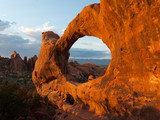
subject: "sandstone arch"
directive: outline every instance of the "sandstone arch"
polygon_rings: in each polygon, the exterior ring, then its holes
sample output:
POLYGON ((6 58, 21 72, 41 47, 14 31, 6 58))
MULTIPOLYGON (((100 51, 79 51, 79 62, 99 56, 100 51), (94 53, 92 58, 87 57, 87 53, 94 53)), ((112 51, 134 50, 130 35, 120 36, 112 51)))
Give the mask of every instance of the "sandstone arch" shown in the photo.
POLYGON ((134 115, 141 117, 140 111, 144 108, 152 108, 158 111, 160 108, 160 58, 160 13, 160 0, 116 0, 112 1, 106 0, 101 0, 100 4, 95 4, 85 7, 68 26, 62 37, 55 42, 54 37, 58 36, 53 33, 49 32, 44 33, 40 52, 33 74, 33 80, 38 92, 42 95, 48 95, 49 99, 53 101, 53 94, 56 90, 64 94, 62 95, 69 94, 73 96, 75 103, 88 106, 91 111, 94 111, 98 114, 113 114, 119 116, 124 116, 129 117, 134 115), (70 48, 78 38, 85 36, 85 35, 99 37, 108 47, 112 54, 112 60, 104 76, 100 78, 84 84, 79 84, 73 82, 71 77, 67 72, 66 64, 68 60, 70 48))

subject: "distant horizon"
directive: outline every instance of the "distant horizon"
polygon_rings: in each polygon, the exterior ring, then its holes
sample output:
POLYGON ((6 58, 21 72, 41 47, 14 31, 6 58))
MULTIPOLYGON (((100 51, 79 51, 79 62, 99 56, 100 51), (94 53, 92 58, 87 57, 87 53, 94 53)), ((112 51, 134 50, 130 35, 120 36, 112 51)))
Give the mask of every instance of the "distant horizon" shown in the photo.
MULTIPOLYGON (((69 60, 84 59, 86 60, 88 59, 92 59, 95 60, 93 59, 100 60, 106 60, 110 59, 111 61, 111 58, 92 58, 78 57, 69 57, 69 60)), ((19 54, 21 58, 28 57, 26 58, 30 58, 34 56, 35 55, 38 57, 39 56, 35 54, 32 54, 34 55, 30 57, 26 56, 21 56, 16 50, 17 54, 19 54)), ((11 56, 2 56, 0 54, 0 57, 7 58, 11 58, 12 53, 13 53, 13 52, 9 55, 11 56)))
POLYGON ((78 59, 82 59, 83 61, 83 59, 88 60, 86 59, 91 60, 89 59, 96 60, 111 60, 111 58, 77 58, 79 57, 75 58, 69 57, 69 59, 74 60, 78 59))

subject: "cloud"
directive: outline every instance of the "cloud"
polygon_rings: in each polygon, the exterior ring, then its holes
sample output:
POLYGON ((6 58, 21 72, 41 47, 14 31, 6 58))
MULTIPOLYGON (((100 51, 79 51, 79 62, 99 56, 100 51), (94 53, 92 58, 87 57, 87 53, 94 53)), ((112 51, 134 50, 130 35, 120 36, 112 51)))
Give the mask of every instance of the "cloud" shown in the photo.
POLYGON ((81 59, 110 59, 111 57, 111 53, 104 51, 91 50, 87 49, 75 48, 71 48, 70 51, 70 58, 81 59))
POLYGON ((42 32, 47 31, 54 31, 55 27, 53 26, 49 26, 48 24, 50 23, 45 23, 41 26, 43 27, 34 28, 36 29, 28 28, 26 28, 22 26, 21 28, 20 28, 22 32, 28 36, 33 38, 37 40, 41 40, 42 39, 41 36, 42 32))
POLYGON ((8 28, 11 27, 12 24, 17 24, 14 22, 4 21, 0 20, 0 31, 3 31, 8 28))
POLYGON ((3 17, 4 17, 8 16, 5 14, 0 15, 3 17))
MULTIPOLYGON (((16 35, 14 35, 0 34, 0 56, 2 56, 9 57, 12 53, 14 50, 18 52, 21 56, 22 57, 26 56, 30 57, 34 55, 34 54, 38 55, 40 50, 40 43, 32 42, 34 43, 30 44, 30 40, 29 39, 25 39, 20 36, 16 35)), ((111 56, 110 52, 104 51, 93 50, 77 48, 71 48, 70 51, 70 58, 81 59, 110 59, 111 57, 111 56)))
POLYGON ((0 34, 0 56, 2 56, 9 57, 12 53, 14 50, 18 52, 21 56, 22 54, 22 58, 24 56, 28 56, 30 57, 34 55, 32 54, 37 54, 37 56, 40 48, 40 44, 29 44, 28 45, 29 41, 30 40, 22 38, 21 36, 15 35, 0 34))
MULTIPOLYGON (((41 41, 41 33, 45 31, 54 31, 55 29, 55 27, 53 26, 49 26, 48 23, 43 24, 42 26, 34 29, 30 28, 22 27, 20 28, 21 32, 16 33, 10 32, 8 32, 9 28, 14 24, 15 24, 14 22, 10 23, 12 22, 4 21, 0 20, 0 31, 5 31, 3 33, 4 34, 0 33, 0 56, 2 56, 9 57, 12 53, 14 50, 18 52, 21 56, 21 57, 25 56, 30 57, 34 55, 34 54, 38 55, 39 53, 41 41), (24 37, 23 35, 26 34, 28 39, 24 39, 24 37), (6 31, 3 30, 7 29, 7 31, 6 31), (22 32, 25 33, 23 34, 22 34, 22 32), (21 37, 22 35, 23 37, 21 37)), ((76 46, 71 48, 70 51, 70 58, 92 59, 98 59, 111 58, 111 56, 110 51, 108 54, 107 51, 101 50, 101 52, 99 48, 102 48, 102 46, 106 46, 102 43, 98 42, 92 38, 89 39, 92 39, 88 41, 89 38, 85 38, 84 40, 81 40, 75 43, 79 43, 76 46), (83 49, 84 46, 88 48, 87 49, 83 49), (93 48, 96 50, 91 50, 93 48), (82 48, 80 48, 81 46, 82 48)), ((65 30, 64 28, 63 32, 65 30)))
POLYGON ((105 46, 105 44, 100 42, 92 41, 79 41, 78 44, 86 45, 89 46, 87 45, 100 46, 105 46))
POLYGON ((86 36, 84 37, 83 37, 79 39, 73 44, 72 48, 77 48, 86 49, 90 49, 100 51, 110 51, 108 47, 107 48, 107 44, 106 46, 101 39, 94 37, 90 36, 86 36))

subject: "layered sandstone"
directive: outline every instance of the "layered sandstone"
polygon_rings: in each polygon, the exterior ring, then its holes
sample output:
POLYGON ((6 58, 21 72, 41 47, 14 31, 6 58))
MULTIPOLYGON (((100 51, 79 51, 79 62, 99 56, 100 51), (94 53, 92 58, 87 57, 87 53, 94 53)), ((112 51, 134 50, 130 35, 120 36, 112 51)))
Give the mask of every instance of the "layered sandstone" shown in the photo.
MULTIPOLYGON (((74 105, 86 106, 87 110, 94 111, 98 114, 105 115, 110 114, 118 117, 122 116, 128 119, 132 117, 134 119, 155 119, 160 118, 160 45, 160 0, 116 0, 112 1, 101 0, 99 4, 93 4, 86 7, 77 16, 68 26, 61 38, 55 38, 54 33, 45 32, 42 36, 43 36, 40 53, 33 73, 33 80, 38 92, 42 95, 47 97, 53 101, 53 96, 60 92, 61 96, 68 96, 74 105), (111 62, 104 76, 83 84, 76 83, 68 70, 67 64, 69 56, 69 50, 74 43, 82 36, 94 36, 99 38, 107 45, 111 52, 112 56, 111 62)), ((63 101, 61 101, 61 106, 63 106, 63 101)))

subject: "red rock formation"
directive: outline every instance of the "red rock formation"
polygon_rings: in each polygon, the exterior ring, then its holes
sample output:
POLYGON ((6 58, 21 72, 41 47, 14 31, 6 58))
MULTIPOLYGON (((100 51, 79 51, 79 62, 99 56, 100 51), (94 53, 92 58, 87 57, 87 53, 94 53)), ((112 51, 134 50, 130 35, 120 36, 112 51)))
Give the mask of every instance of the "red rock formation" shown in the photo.
POLYGON ((100 67, 92 63, 87 63, 80 65, 82 64, 80 64, 76 61, 72 62, 74 61, 69 61, 68 64, 67 69, 68 67, 68 71, 76 80, 77 81, 83 83, 81 82, 86 82, 88 81, 88 77, 91 76, 93 77, 94 75, 94 78, 97 78, 103 75, 105 72, 104 68, 100 68, 100 67))
POLYGON ((25 55, 23 60, 26 65, 27 63, 27 57, 25 55))
POLYGON ((37 59, 38 59, 37 55, 33 55, 33 59, 34 65, 37 59))
POLYGON ((9 73, 10 68, 9 64, 10 66, 11 60, 8 58, 4 58, 0 56, 0 75, 6 74, 9 73))
POLYGON ((27 69, 28 72, 32 72, 34 68, 35 64, 36 61, 38 57, 36 55, 32 55, 34 56, 28 59, 27 59, 26 55, 23 60, 26 65, 27 69))
POLYGON ((14 50, 11 56, 10 70, 10 72, 18 75, 24 75, 27 69, 27 68, 24 62, 20 56, 21 55, 17 54, 14 50))
POLYGON ((34 66, 33 59, 34 58, 29 58, 27 64, 28 69, 29 71, 33 71, 34 66))
MULTIPOLYGON (((51 101, 56 90, 66 95, 68 94, 73 97, 75 104, 86 106, 90 111, 94 111, 98 114, 111 114, 117 116, 123 116, 129 119, 146 119, 155 119, 160 118, 160 53, 160 13, 160 0, 113 0, 115 1, 107 0, 101 0, 99 4, 90 5, 84 8, 68 26, 63 35, 56 43, 52 39, 55 35, 48 32, 44 33, 39 56, 33 74, 33 80, 38 92, 42 95, 48 95, 48 97, 51 101), (79 84, 71 81, 71 76, 67 70, 67 64, 69 56, 69 49, 80 37, 87 36, 85 35, 99 37, 109 48, 112 54, 112 60, 104 76, 102 77, 83 84, 79 84), (145 111, 148 115, 144 115, 145 111)), ((61 101, 61 107, 63 102, 61 101)))
POLYGON ((36 60, 37 60, 37 56, 35 54, 33 57, 29 58, 26 65, 27 65, 28 71, 31 71, 32 72, 34 68, 36 60))
POLYGON ((94 79, 94 76, 93 75, 89 75, 88 80, 89 81, 94 79))
POLYGON ((24 74, 31 73, 33 70, 35 65, 36 59, 37 61, 37 56, 35 55, 27 60, 27 59, 26 55, 22 61, 22 59, 19 54, 14 51, 13 50, 13 54, 11 56, 11 60, 10 58, 6 58, 0 57, 0 74, 16 74, 21 76, 22 75, 26 75, 24 74))

